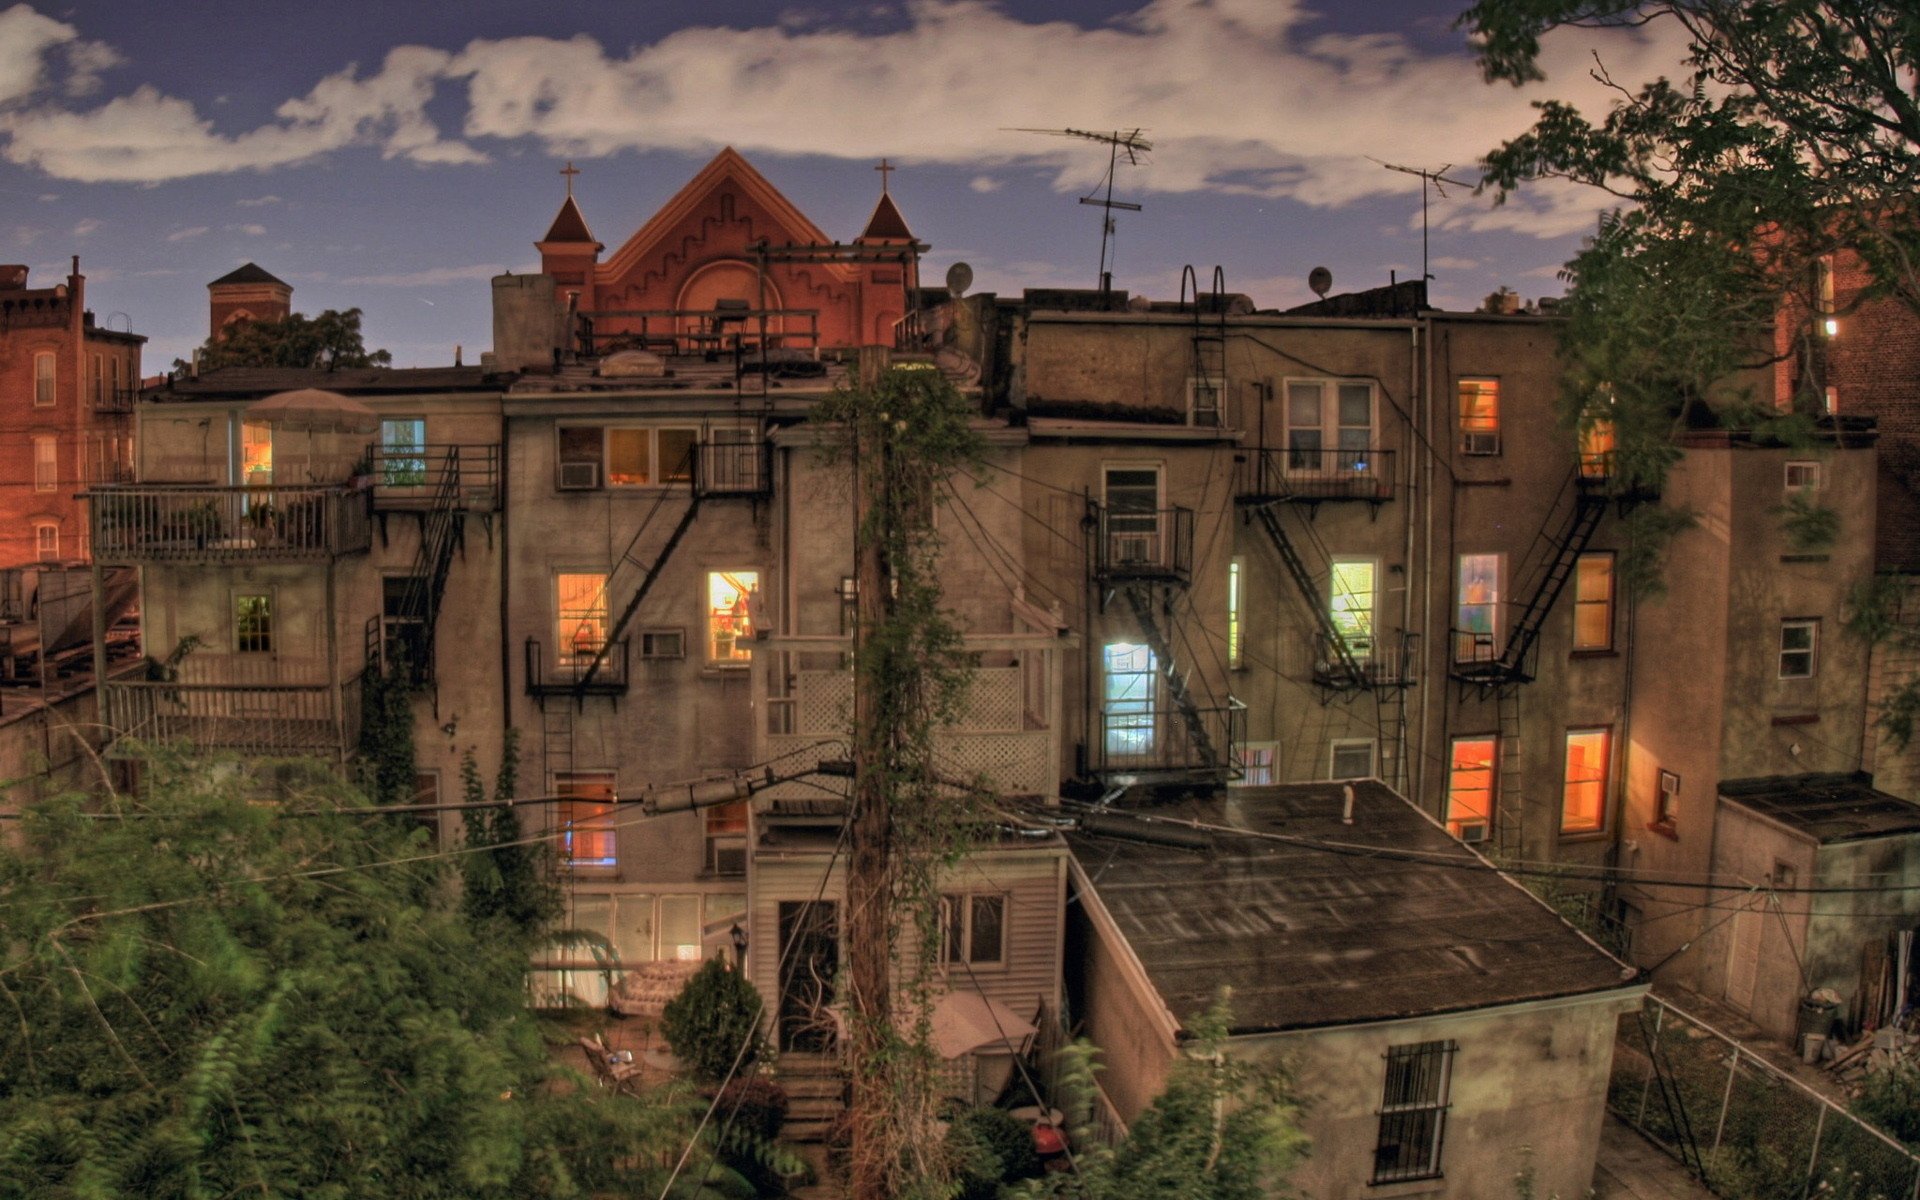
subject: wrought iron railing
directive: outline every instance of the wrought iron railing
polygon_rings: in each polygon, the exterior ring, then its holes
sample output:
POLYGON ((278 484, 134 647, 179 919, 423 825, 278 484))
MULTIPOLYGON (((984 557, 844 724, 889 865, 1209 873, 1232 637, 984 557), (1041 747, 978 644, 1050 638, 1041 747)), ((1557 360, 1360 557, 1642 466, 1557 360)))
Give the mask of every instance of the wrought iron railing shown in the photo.
POLYGON ((282 684, 181 682, 148 680, 110 681, 103 686, 107 724, 116 738, 133 738, 149 745, 184 745, 203 750, 220 750, 265 755, 346 755, 358 742, 361 716, 361 689, 357 675, 340 683, 337 713, 334 687, 327 683, 282 684))
POLYGON ((1364 635, 1344 635, 1343 641, 1358 675, 1344 663, 1329 635, 1316 633, 1313 669, 1315 683, 1327 687, 1379 687, 1411 685, 1417 681, 1419 635, 1406 633, 1380 633, 1364 635))
POLYGON ((1095 571, 1100 580, 1163 580, 1185 584, 1191 578, 1194 511, 1183 507, 1156 509, 1117 509, 1090 501, 1095 529, 1095 571))
POLYGON ((500 495, 500 447, 496 442, 375 447, 372 458, 373 503, 376 509, 418 509, 431 505, 448 479, 452 477, 454 506, 463 510, 491 511, 498 508, 500 495))
POLYGON ((143 485, 97 487, 89 491, 93 554, 105 562, 181 561, 258 561, 324 558, 368 549, 371 516, 365 494, 344 486, 261 486, 143 485))
POLYGON ((1363 500, 1376 503, 1392 499, 1394 451, 1370 447, 1362 449, 1283 448, 1250 450, 1240 464, 1238 494, 1244 499, 1363 500))
POLYGON ((543 643, 538 637, 529 637, 525 644, 526 691, 533 696, 582 694, 603 695, 623 694, 627 689, 629 678, 629 644, 624 638, 610 643, 575 641, 567 652, 549 660, 543 643), (592 668, 597 658, 600 665, 592 668))
POLYGON ((764 440, 741 442, 701 442, 696 446, 695 469, 695 486, 702 496, 757 496, 770 494, 772 490, 772 446, 764 440))
POLYGON ((1173 704, 1118 704, 1101 710, 1091 755, 1095 773, 1215 772, 1226 776, 1236 770, 1230 749, 1244 740, 1245 706, 1235 700, 1224 706, 1187 710, 1173 704))

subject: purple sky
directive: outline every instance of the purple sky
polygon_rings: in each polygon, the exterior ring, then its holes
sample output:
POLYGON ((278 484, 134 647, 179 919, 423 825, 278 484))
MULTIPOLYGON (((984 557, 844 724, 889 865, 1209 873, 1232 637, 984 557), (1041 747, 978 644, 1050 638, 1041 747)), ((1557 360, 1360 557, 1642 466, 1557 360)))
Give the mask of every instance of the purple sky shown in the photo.
MULTIPOLYGON (((1115 285, 1171 299, 1187 262, 1268 306, 1308 301, 1307 271, 1327 265, 1339 292, 1419 273, 1419 183, 1371 160, 1440 167, 1471 179, 1478 154, 1527 125, 1531 98, 1600 102, 1586 71, 1595 50, 1622 80, 1671 71, 1676 47, 1657 32, 1549 40, 1547 86, 1524 92, 1482 84, 1453 21, 1459 0, 1157 0, 1147 3, 940 0, 855 4, 477 0, 459 5, 236 3, 32 3, 0 8, 0 261, 29 262, 40 285, 80 253, 95 313, 149 335, 149 372, 184 354, 206 334, 205 283, 250 258, 294 285, 296 308, 363 307, 370 342, 392 349, 397 365, 446 364, 461 343, 470 361, 490 341, 487 277, 527 267, 563 192, 557 169, 571 157, 584 214, 611 252, 722 145, 734 144, 830 235, 851 238, 872 207, 881 155, 899 165, 891 189, 917 235, 934 246, 925 275, 934 282, 956 258, 973 265, 979 291, 1095 283, 1099 213, 1076 203, 1106 167, 1099 146, 1006 131, 1012 126, 1144 129, 1157 146, 1147 166, 1123 168, 1117 196, 1146 206, 1119 218, 1115 285)), ((1529 297, 1559 293, 1555 274, 1599 209, 1592 194, 1542 187, 1499 209, 1456 188, 1432 207, 1434 299, 1469 308, 1502 283, 1529 297)))

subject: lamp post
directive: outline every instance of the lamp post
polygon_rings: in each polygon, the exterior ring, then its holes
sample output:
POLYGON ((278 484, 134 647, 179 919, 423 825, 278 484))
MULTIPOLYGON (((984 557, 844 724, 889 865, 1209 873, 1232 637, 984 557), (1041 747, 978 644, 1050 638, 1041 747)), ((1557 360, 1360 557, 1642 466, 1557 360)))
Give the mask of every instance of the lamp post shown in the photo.
POLYGON ((734 950, 736 971, 744 972, 744 958, 748 941, 746 933, 738 922, 732 925, 730 932, 730 939, 734 950))

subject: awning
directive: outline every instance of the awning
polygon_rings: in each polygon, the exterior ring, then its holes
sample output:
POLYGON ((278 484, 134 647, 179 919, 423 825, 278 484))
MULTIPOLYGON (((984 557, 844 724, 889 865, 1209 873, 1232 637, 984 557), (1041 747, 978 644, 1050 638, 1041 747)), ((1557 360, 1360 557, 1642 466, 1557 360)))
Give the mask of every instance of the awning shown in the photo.
POLYGON ((306 388, 274 394, 249 406, 243 412, 247 419, 271 424, 281 429, 364 434, 376 432, 380 426, 378 414, 360 401, 322 389, 306 388))
POLYGON ((1037 1027, 1003 1003, 970 990, 945 994, 936 1004, 931 1017, 933 1049, 946 1060, 977 1052, 1018 1054, 1025 1051, 1029 1039, 1038 1032, 1037 1027))

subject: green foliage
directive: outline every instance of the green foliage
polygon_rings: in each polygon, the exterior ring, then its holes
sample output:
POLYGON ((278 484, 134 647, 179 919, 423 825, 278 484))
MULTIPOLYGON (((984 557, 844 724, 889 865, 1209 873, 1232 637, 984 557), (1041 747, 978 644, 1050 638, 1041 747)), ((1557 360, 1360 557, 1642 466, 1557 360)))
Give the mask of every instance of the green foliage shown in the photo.
POLYGON ((20 823, 20 843, 0 844, 0 905, 7 927, 0 954, 0 1200, 244 1196, 474 1198, 574 1198, 660 1186, 659 1158, 692 1131, 685 1107, 614 1096, 559 1078, 523 1005, 521 948, 476 933, 450 898, 439 864, 423 863, 399 824, 353 815, 364 797, 287 776, 287 806, 338 814, 282 819, 238 777, 159 762, 140 801, 109 801, 144 820, 86 820, 87 799, 65 796, 33 809, 20 823))
POLYGON ((363 712, 359 742, 363 787, 377 804, 408 804, 415 799, 417 770, 412 715, 410 675, 403 654, 384 671, 371 669, 363 676, 363 712))
POLYGON ((503 802, 515 799, 518 769, 517 730, 509 729, 503 741, 502 756, 490 806, 480 807, 487 800, 472 751, 462 758, 462 799, 469 806, 461 811, 466 843, 470 847, 487 847, 486 851, 467 853, 461 861, 465 910, 471 920, 492 925, 530 947, 563 911, 563 899, 544 859, 551 850, 543 843, 528 843, 514 808, 503 802))
POLYGON ((1855 1114, 1920 1151, 1920 1065, 1907 1058, 1900 1058, 1869 1072, 1851 1108, 1855 1114))
MULTIPOLYGON (((384 367, 391 364, 391 354, 383 349, 369 351, 364 347, 360 308, 327 310, 312 319, 296 312, 279 321, 248 321, 213 334, 198 352, 202 370, 234 367, 322 369, 384 367)), ((189 364, 176 360, 176 370, 189 364)))
POLYGON ((1620 583, 1626 594, 1636 600, 1656 597, 1665 592, 1664 573, 1665 561, 1673 540, 1678 534, 1694 526, 1698 517, 1693 511, 1662 505, 1641 505, 1629 512, 1622 522, 1626 548, 1619 555, 1617 569, 1620 583))
POLYGON ((999 1108, 977 1107, 964 1110, 950 1122, 946 1138, 946 1150, 959 1191, 955 1200, 996 1200, 1001 1184, 1037 1177, 1042 1167, 1034 1146, 1032 1126, 999 1108))
POLYGON ((1308 1152, 1308 1140, 1298 1127, 1299 1105, 1292 1097, 1290 1078, 1279 1067, 1238 1062, 1224 1054, 1231 1021, 1228 1000, 1224 994, 1208 1013, 1195 1020, 1188 1055, 1175 1065, 1165 1089, 1136 1122, 1120 1147, 1101 1146, 1092 1119, 1096 1050, 1083 1040, 1062 1050, 1061 1083, 1079 1169, 1008 1188, 1006 1194, 1018 1200, 1130 1200, 1147 1195, 1165 1200, 1260 1200, 1288 1195, 1285 1179, 1308 1152))
POLYGON ((663 1011, 662 1032, 674 1054, 686 1062, 698 1079, 716 1083, 729 1076, 737 1063, 744 1064, 757 1058, 763 1049, 758 1026, 762 1004, 757 992, 743 974, 718 957, 708 959, 663 1011))
POLYGON ((1904 628, 1898 619, 1904 587, 1901 581, 1893 576, 1875 575, 1854 583, 1843 602, 1842 628, 1847 633, 1871 646, 1877 646, 1893 637, 1904 628))
POLYGON ((1916 721, 1920 721, 1920 678, 1909 678, 1890 691, 1880 703, 1876 725, 1884 732, 1891 747, 1897 751, 1905 749, 1913 743, 1916 721))
POLYGON ((1839 533, 1840 521, 1837 511, 1802 492, 1795 492, 1773 510, 1781 517, 1781 525, 1790 546, 1797 552, 1805 553, 1823 550, 1832 546, 1839 533))

